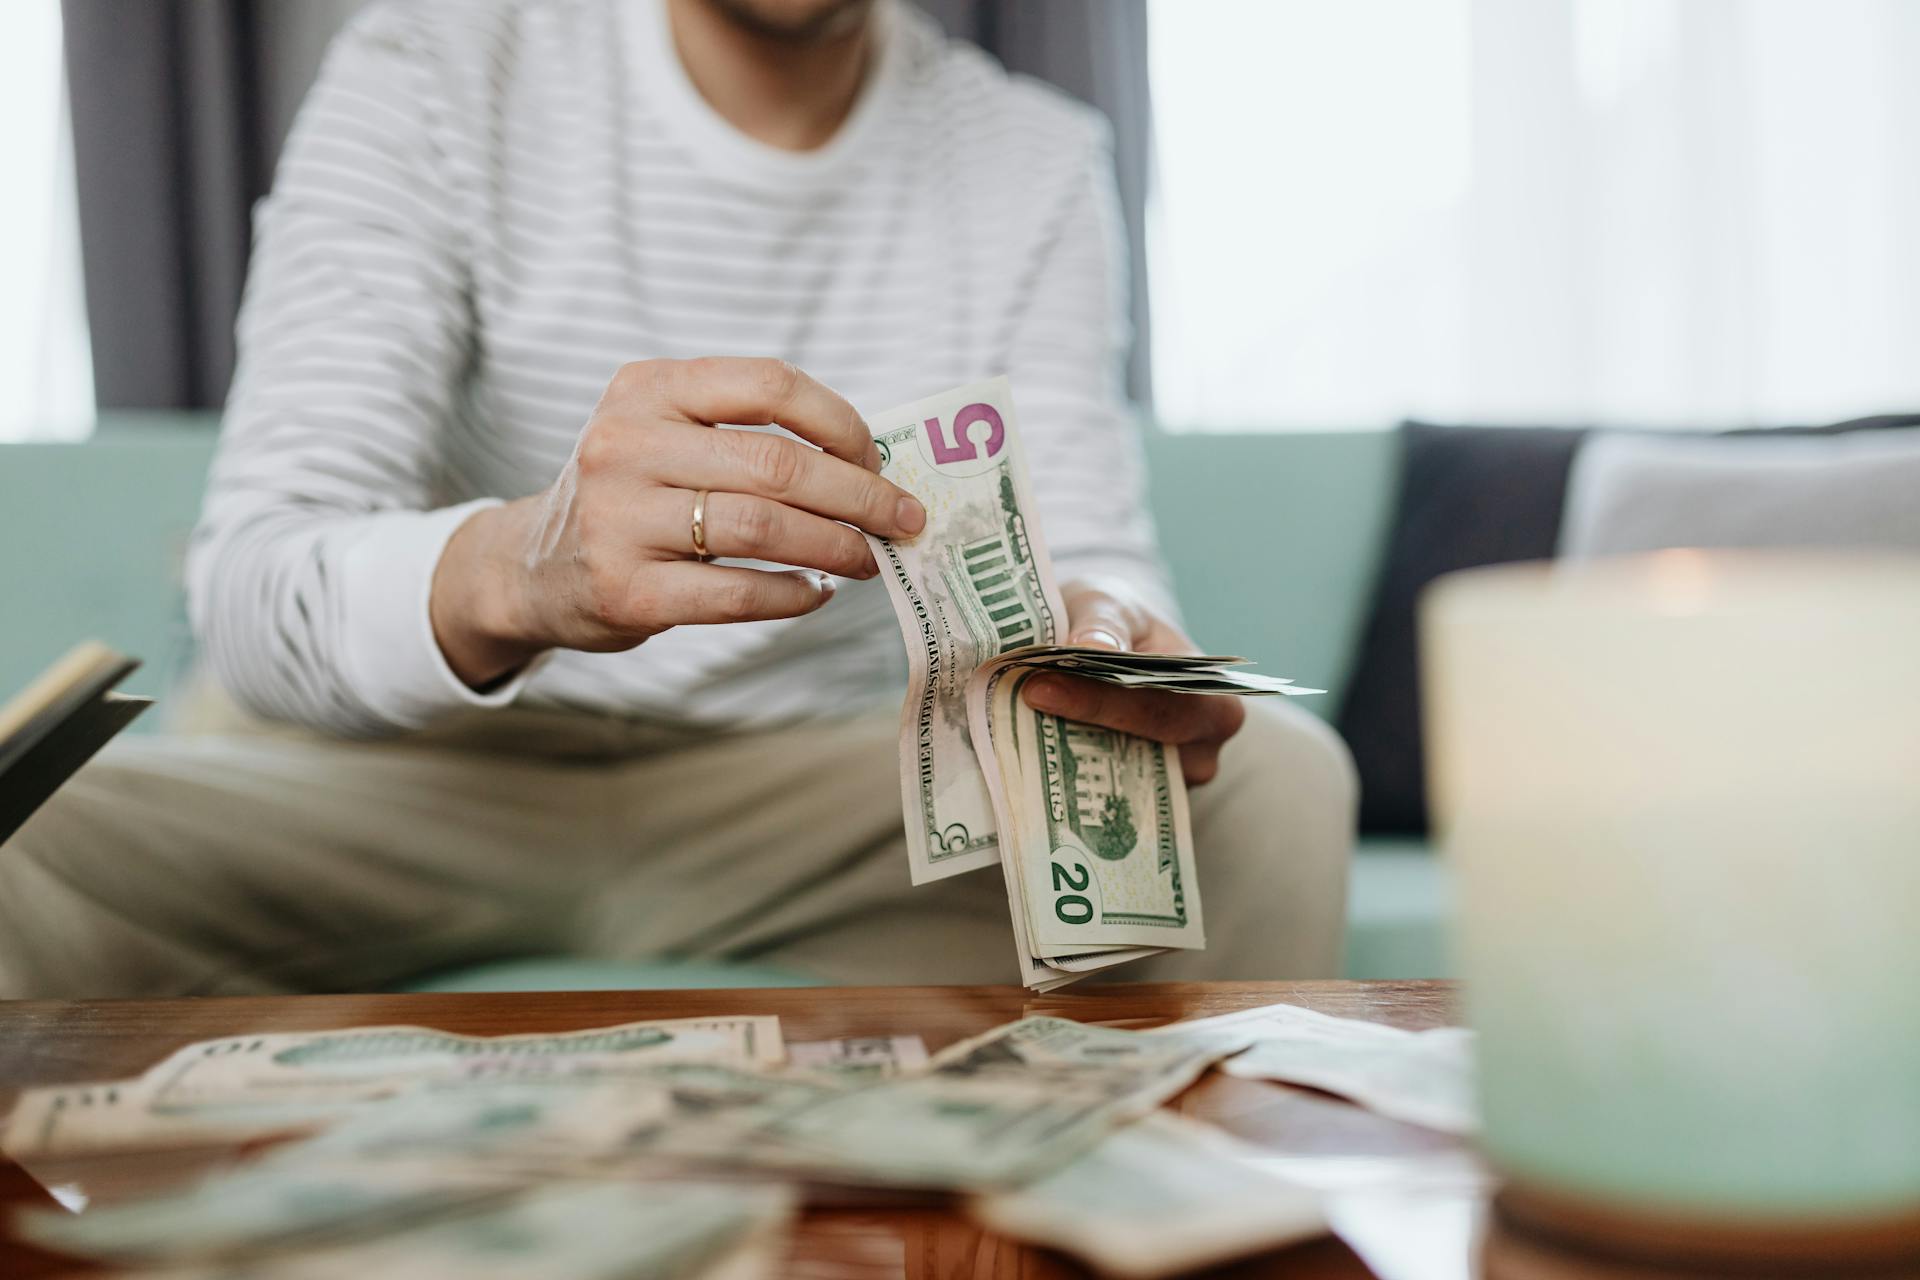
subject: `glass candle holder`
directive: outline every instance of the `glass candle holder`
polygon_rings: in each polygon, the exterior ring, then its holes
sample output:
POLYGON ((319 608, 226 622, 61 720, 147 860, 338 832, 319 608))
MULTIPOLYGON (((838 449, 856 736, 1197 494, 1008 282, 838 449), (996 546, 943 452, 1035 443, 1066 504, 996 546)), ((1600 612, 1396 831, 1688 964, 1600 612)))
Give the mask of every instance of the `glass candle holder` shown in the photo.
POLYGON ((1819 1239, 1826 1230, 1920 1236, 1920 560, 1669 552, 1627 560, 1478 569, 1442 579, 1422 601, 1421 632, 1430 789, 1442 846, 1460 881, 1454 944, 1470 1023, 1478 1029, 1485 1147, 1513 1184, 1599 1213, 1760 1237, 1819 1239))

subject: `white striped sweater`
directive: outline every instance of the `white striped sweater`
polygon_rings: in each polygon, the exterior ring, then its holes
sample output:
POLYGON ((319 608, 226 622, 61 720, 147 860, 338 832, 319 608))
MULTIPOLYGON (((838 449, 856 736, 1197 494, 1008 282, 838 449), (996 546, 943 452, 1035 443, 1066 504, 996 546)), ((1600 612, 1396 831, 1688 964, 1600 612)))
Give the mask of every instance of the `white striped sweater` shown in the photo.
POLYGON ((767 147, 735 131, 702 100, 679 64, 660 0, 383 0, 367 9, 337 41, 291 135, 271 196, 257 210, 254 256, 239 323, 240 362, 188 571, 191 616, 204 653, 226 688, 259 713, 346 735, 420 728, 446 713, 513 700, 692 727, 756 726, 842 713, 896 694, 905 660, 880 582, 847 582, 826 608, 796 621, 674 628, 623 654, 562 653, 486 696, 462 685, 437 649, 426 614, 432 570, 449 535, 478 506, 538 491, 554 478, 612 373, 626 360, 711 354, 770 355, 794 361, 869 413, 978 377, 1011 373, 1043 527, 1063 580, 1088 571, 1122 574, 1166 599, 1143 500, 1136 431, 1120 387, 1126 332, 1122 242, 1105 125, 1094 112, 942 36, 924 16, 887 0, 874 64, 851 116, 825 148, 800 154, 767 147))

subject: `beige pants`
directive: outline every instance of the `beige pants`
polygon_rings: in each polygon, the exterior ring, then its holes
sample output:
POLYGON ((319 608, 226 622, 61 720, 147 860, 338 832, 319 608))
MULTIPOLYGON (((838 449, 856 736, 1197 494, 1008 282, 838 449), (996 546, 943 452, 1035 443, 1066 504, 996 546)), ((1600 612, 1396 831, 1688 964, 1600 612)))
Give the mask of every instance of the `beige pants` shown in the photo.
MULTIPOLYGON (((0 997, 85 997, 376 989, 446 966, 526 955, 750 961, 855 983, 990 983, 1014 980, 1003 878, 991 869, 915 889, 909 885, 901 824, 896 721, 889 715, 754 734, 686 738, 618 722, 514 710, 400 742, 371 745, 269 735, 126 739, 109 748, 0 849, 0 997)), ((1192 794, 1207 947, 1126 967, 1131 979, 1323 977, 1337 973, 1355 798, 1352 765, 1332 731, 1301 712, 1261 704, 1224 755, 1221 776, 1192 794)))

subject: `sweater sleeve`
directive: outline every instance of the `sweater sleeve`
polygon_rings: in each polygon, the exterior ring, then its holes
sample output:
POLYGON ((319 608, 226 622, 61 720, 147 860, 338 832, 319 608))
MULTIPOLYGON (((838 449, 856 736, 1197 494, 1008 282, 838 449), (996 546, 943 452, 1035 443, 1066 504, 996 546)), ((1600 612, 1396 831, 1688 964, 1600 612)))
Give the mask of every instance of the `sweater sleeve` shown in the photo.
POLYGON ((337 40, 292 132, 272 193, 256 210, 254 253, 237 328, 239 360, 206 498, 187 563, 190 614, 203 654, 228 690, 257 713, 343 735, 370 736, 421 726, 448 709, 504 704, 518 692, 519 680, 480 696, 455 677, 434 640, 426 606, 434 567, 453 530, 487 500, 436 508, 436 461, 474 338, 447 122, 456 113, 432 47, 396 8, 374 5, 337 40))
POLYGON ((1086 130, 1086 144, 1069 172, 1043 244, 1011 345, 1011 381, 1026 434, 1028 459, 1049 550, 1061 583, 1094 574, 1118 577, 1133 585, 1169 619, 1179 618, 1147 506, 1138 414, 1124 393, 1124 366, 1132 335, 1128 314, 1127 255, 1107 129, 1103 120, 1086 130))

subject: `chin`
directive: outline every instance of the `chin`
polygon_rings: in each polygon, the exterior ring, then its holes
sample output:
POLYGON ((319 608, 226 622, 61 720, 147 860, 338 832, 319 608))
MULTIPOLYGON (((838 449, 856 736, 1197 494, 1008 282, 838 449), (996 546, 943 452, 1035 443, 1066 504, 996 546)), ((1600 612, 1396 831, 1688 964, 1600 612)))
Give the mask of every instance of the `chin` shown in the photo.
POLYGON ((796 43, 807 43, 840 35, 858 29, 867 19, 876 0, 703 0, 706 4, 736 24, 760 36, 796 43))

